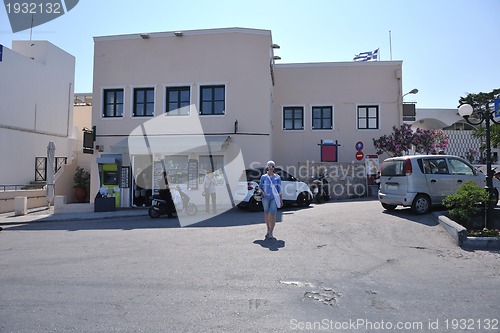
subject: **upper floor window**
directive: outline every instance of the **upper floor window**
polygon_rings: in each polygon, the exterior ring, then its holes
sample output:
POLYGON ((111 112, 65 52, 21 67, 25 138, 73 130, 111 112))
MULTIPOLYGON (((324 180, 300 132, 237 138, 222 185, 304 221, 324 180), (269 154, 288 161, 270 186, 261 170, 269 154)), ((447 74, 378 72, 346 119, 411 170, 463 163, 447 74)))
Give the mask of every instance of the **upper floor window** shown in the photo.
POLYGON ((135 88, 134 91, 133 114, 134 117, 139 117, 154 116, 154 88, 135 88))
POLYGON ((225 115, 225 85, 212 85, 210 86, 200 86, 200 115, 225 115))
POLYGON ((312 128, 313 130, 324 129, 332 129, 333 127, 332 114, 332 107, 330 106, 314 106, 316 107, 312 107, 312 128))
POLYGON ((284 107, 283 110, 283 129, 286 130, 302 130, 304 127, 303 115, 304 111, 303 112, 303 107, 284 107))
POLYGON ((361 105, 357 107, 357 129, 379 129, 379 106, 375 105, 361 105))
POLYGON ((105 89, 103 92, 103 117, 123 117, 124 97, 124 89, 105 89))
POLYGON ((189 108, 184 108, 190 106, 190 87, 166 87, 166 112, 170 115, 189 115, 189 108))

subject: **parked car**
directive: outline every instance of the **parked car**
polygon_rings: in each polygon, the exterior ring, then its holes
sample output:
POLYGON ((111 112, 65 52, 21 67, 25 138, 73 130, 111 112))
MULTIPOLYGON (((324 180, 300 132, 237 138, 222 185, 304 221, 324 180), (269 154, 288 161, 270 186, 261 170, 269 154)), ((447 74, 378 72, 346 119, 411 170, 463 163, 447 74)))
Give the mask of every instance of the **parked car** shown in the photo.
MULTIPOLYGON (((245 170, 246 182, 240 182, 237 187, 234 197, 239 202, 238 207, 243 208, 248 208, 253 211, 262 211, 262 206, 259 187, 260 178, 265 172, 265 168, 257 168, 255 169, 249 169, 245 170)), ((312 200, 313 196, 307 184, 296 179, 296 178, 280 168, 276 168, 275 171, 281 178, 282 184, 282 196, 284 205, 297 205, 301 207, 309 206, 312 200)))
MULTIPOLYGON (((418 214, 423 214, 428 212, 433 205, 441 205, 444 198, 448 195, 456 192, 459 186, 471 179, 481 187, 486 186, 486 176, 464 159, 449 155, 415 155, 390 158, 384 161, 381 168, 380 187, 378 194, 378 198, 384 208, 388 210, 394 210, 398 206, 411 207, 412 211, 418 214)), ((500 183, 499 179, 493 179, 494 191, 494 203, 498 202, 500 183)))

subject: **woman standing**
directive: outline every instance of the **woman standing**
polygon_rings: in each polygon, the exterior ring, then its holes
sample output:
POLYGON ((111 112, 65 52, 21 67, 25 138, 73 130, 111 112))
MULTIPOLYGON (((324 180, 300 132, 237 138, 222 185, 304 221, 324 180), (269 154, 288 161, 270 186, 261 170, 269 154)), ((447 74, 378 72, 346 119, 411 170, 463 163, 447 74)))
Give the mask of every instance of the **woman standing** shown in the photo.
POLYGON ((266 173, 260 177, 260 188, 262 192, 262 202, 264 210, 267 232, 264 239, 277 240, 273 235, 273 233, 276 221, 277 208, 283 206, 281 180, 280 176, 274 173, 275 164, 274 161, 268 161, 267 164, 266 173))

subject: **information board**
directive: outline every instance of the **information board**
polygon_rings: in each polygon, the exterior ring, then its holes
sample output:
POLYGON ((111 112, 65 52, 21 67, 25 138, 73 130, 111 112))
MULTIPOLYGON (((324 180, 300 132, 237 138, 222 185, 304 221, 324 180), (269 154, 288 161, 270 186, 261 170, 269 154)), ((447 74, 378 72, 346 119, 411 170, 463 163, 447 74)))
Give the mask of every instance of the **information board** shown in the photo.
POLYGON ((198 160, 194 159, 189 159, 188 164, 188 189, 198 189, 198 181, 197 183, 198 177, 198 160))

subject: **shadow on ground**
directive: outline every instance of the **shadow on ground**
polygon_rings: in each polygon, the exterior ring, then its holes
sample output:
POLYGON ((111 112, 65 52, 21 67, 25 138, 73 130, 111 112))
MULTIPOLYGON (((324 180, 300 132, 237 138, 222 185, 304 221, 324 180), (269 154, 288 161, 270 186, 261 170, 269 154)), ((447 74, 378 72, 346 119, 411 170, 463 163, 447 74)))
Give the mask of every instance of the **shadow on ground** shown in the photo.
POLYGON ((269 249, 271 251, 279 251, 280 248, 284 248, 285 246, 285 241, 283 240, 277 240, 266 239, 262 240, 256 240, 252 243, 260 245, 261 247, 269 249))
MULTIPOLYGON (((103 218, 94 220, 79 220, 76 216, 74 220, 54 221, 41 219, 34 222, 23 224, 8 226, 4 226, 4 231, 26 231, 49 230, 65 230, 69 231, 92 230, 113 230, 120 229, 124 230, 145 229, 181 228, 181 226, 178 218, 169 218, 165 215, 155 219, 148 217, 146 209, 143 216, 132 216, 103 218)), ((186 226, 186 228, 232 227, 259 224, 264 224, 264 212, 253 212, 237 208, 233 208, 228 211, 218 215, 213 216, 207 215, 203 221, 186 226)), ((293 214, 302 209, 294 207, 286 207, 278 211, 277 218, 277 222, 281 222, 284 215, 288 215, 293 214)))

